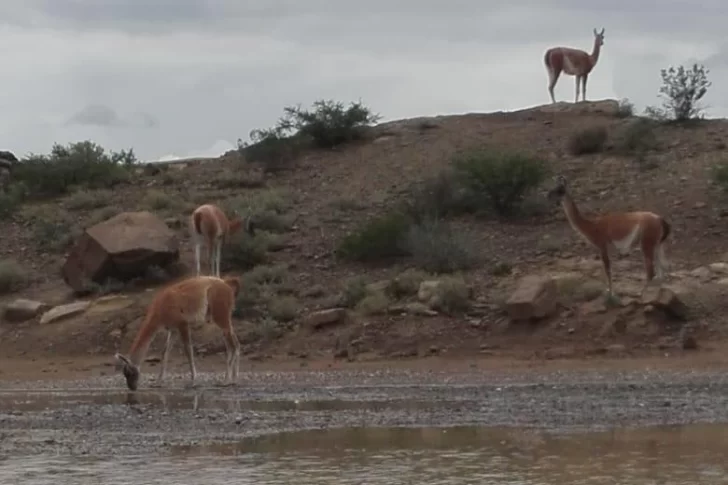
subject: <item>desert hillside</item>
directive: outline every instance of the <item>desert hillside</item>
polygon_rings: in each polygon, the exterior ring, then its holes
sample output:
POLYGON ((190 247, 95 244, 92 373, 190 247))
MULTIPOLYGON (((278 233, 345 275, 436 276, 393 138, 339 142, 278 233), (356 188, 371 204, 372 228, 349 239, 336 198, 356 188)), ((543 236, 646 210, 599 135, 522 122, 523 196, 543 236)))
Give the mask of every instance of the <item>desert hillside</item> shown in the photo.
MULTIPOLYGON (((186 226, 187 217, 197 205, 209 202, 257 216, 264 230, 254 242, 235 239, 224 250, 224 273, 242 275, 244 287, 234 321, 247 359, 336 357, 362 359, 432 355, 584 356, 613 352, 622 355, 691 348, 707 351, 725 336, 724 288, 728 287, 728 254, 726 201, 716 169, 727 157, 728 121, 706 120, 687 124, 649 122, 623 112, 616 100, 589 103, 562 103, 514 112, 430 117, 374 125, 360 139, 328 149, 306 148, 289 157, 285 166, 269 170, 235 151, 213 160, 193 160, 133 168, 130 178, 110 188, 74 190, 59 197, 25 201, 0 221, 2 306, 23 298, 44 304, 30 320, 0 323, 0 353, 6 356, 109 354, 129 345, 154 287, 194 269, 194 256, 186 226), (81 231, 122 211, 150 210, 179 234, 181 265, 150 269, 148 278, 100 285, 92 295, 74 296, 59 274, 67 252, 81 231), (545 196, 557 173, 566 177, 576 202, 585 213, 625 210, 649 210, 663 215, 673 227, 666 250, 671 272, 665 294, 642 295, 642 260, 637 248, 628 256, 614 256, 614 282, 621 301, 608 305, 603 296, 605 282, 596 253, 573 232, 560 207, 549 203, 545 196), (454 210, 458 190, 447 174, 458 155, 491 153, 521 153, 541 161, 545 171, 515 212, 497 213, 479 208, 454 210), (387 228, 350 237, 347 252, 341 248, 347 235, 361 234, 365 224, 405 206, 411 209, 442 202, 437 228, 423 223, 407 231, 410 252, 385 249, 387 228), (513 319, 506 303, 525 276, 540 275, 544 301, 530 303, 545 308, 544 315, 525 321, 513 319), (39 323, 46 309, 78 300, 93 302, 83 312, 48 323, 39 323), (381 239, 379 245, 368 246, 367 235, 381 239), (688 346, 686 333, 696 338, 688 346)), ((215 354, 225 349, 215 329, 195 329, 196 349, 202 354, 215 354)))

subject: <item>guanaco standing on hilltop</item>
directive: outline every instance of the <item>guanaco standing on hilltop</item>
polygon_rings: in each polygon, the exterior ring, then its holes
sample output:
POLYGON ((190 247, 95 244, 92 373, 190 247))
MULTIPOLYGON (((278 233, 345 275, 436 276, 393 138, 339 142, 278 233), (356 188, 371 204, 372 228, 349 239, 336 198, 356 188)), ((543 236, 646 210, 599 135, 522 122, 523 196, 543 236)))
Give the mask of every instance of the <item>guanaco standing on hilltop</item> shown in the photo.
POLYGON ((229 237, 235 233, 244 225, 246 232, 253 237, 255 233, 254 223, 249 216, 244 220, 236 214, 232 219, 228 219, 224 212, 217 206, 213 204, 203 204, 194 210, 190 217, 190 228, 195 248, 196 273, 199 277, 201 270, 200 264, 201 254, 201 245, 205 244, 207 248, 207 255, 210 266, 210 274, 219 277, 220 273, 220 264, 222 247, 229 237))
POLYGON ((129 389, 135 391, 138 387, 141 366, 152 340, 159 330, 166 329, 166 343, 163 353, 158 381, 160 385, 165 376, 167 363, 172 344, 172 332, 178 330, 189 365, 191 376, 191 384, 194 385, 197 374, 194 359, 190 327, 204 325, 208 318, 221 329, 226 346, 227 364, 225 383, 230 384, 238 379, 239 367, 240 345, 232 325, 232 314, 237 296, 240 290, 240 283, 237 278, 227 277, 223 279, 211 276, 194 276, 163 288, 156 294, 148 308, 145 318, 138 331, 128 353, 128 357, 119 353, 115 354, 116 359, 123 364, 122 371, 129 389))
POLYGON ((645 211, 613 212, 593 217, 587 217, 582 214, 569 193, 565 176, 556 176, 556 186, 548 192, 548 200, 560 203, 572 228, 588 242, 599 251, 608 284, 608 297, 613 297, 611 267, 609 250, 613 248, 626 255, 635 243, 639 243, 643 257, 646 277, 645 287, 656 277, 662 279, 665 272, 666 262, 663 245, 671 231, 671 226, 664 218, 657 214, 645 211))
POLYGON ((580 87, 580 82, 582 87, 582 99, 586 102, 586 88, 588 76, 598 62, 601 48, 604 42, 604 27, 599 33, 594 29, 594 41, 592 53, 590 54, 582 50, 568 47, 556 47, 550 48, 545 52, 544 61, 548 74, 549 80, 548 89, 552 102, 555 103, 554 88, 562 72, 566 74, 575 76, 576 84, 576 91, 575 102, 578 102, 580 87))

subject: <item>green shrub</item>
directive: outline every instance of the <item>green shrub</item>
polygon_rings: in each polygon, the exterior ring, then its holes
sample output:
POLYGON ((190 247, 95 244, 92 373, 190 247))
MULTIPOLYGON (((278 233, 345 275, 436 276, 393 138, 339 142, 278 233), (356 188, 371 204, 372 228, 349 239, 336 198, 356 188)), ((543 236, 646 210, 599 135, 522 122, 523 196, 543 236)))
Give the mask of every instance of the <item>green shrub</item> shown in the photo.
POLYGON ((575 156, 586 154, 598 153, 603 151, 608 137, 608 133, 606 127, 602 126, 594 126, 582 129, 572 134, 569 140, 568 147, 569 153, 575 156))
POLYGON ((655 122, 651 120, 643 118, 638 118, 628 122, 617 131, 614 144, 615 152, 622 155, 643 155, 657 146, 657 138, 655 132, 655 122))
POLYGON ((700 106, 700 101, 705 95, 712 84, 707 77, 709 70, 702 65, 695 63, 688 70, 684 66, 672 67, 661 70, 662 85, 659 90, 659 95, 663 101, 661 107, 647 107, 645 111, 647 116, 659 121, 665 121, 669 120, 681 122, 701 118, 704 109, 700 106))
POLYGON ((6 192, 0 194, 0 217, 7 217, 14 213, 21 205, 27 194, 27 187, 21 183, 15 183, 9 186, 6 192))
POLYGON ((445 169, 433 178, 426 180, 421 184, 415 184, 410 190, 409 198, 403 204, 405 212, 416 221, 421 221, 440 218, 464 213, 473 212, 472 199, 461 182, 451 169, 445 169))
POLYGON ((0 260, 0 294, 7 294, 19 290, 27 284, 28 280, 28 276, 20 264, 13 260, 0 260))
POLYGON ((624 98, 619 101, 618 105, 618 109, 616 115, 619 118, 628 118, 634 116, 634 104, 629 101, 628 99, 624 98))
POLYGON ((250 132, 250 138, 251 142, 244 142, 238 139, 238 151, 244 156, 246 161, 261 164, 265 172, 270 173, 274 173, 279 172, 284 169, 300 154, 302 147, 299 137, 289 134, 287 130, 280 126, 268 129, 255 129, 250 132))
POLYGON ((714 183, 720 187, 724 192, 728 193, 728 162, 724 162, 714 165, 712 172, 712 176, 714 183))
POLYGON ((380 119, 379 115, 374 114, 360 102, 352 103, 347 107, 341 102, 336 102, 332 100, 318 100, 313 103, 313 110, 304 110, 300 106, 292 107, 286 107, 284 118, 289 126, 296 130, 298 134, 311 140, 313 146, 320 148, 332 148, 336 146, 363 138, 366 128, 380 119))
MULTIPOLYGON (((261 232, 257 232, 255 236, 251 236, 243 231, 240 231, 231 236, 228 242, 222 250, 221 266, 223 266, 227 269, 247 270, 264 263, 268 260, 268 241, 265 233, 261 232)), ((205 257, 201 263, 205 265, 205 257)))
POLYGON ((107 153, 101 146, 89 141, 70 143, 67 147, 55 143, 49 155, 32 155, 20 161, 13 170, 13 181, 22 183, 26 186, 31 196, 56 196, 68 193, 74 188, 88 188, 92 189, 109 188, 128 180, 130 176, 128 168, 136 162, 133 150, 107 153))
POLYGON ((386 215, 369 220, 361 227, 354 232, 344 237, 336 251, 337 255, 343 259, 352 261, 369 262, 384 260, 403 256, 408 254, 406 247, 406 238, 413 221, 407 216, 399 212, 393 212, 386 215))
POLYGON ((491 210, 501 216, 512 215, 518 211, 526 195, 540 185, 548 175, 548 168, 544 160, 522 153, 501 151, 486 149, 476 149, 457 156, 453 161, 453 165, 460 182, 467 192, 468 205, 475 210, 491 210))
POLYGON ((474 245, 462 234, 454 232, 446 221, 438 220, 428 220, 410 227, 407 237, 406 244, 407 249, 417 267, 431 273, 450 273, 463 270, 471 269, 477 266, 479 262, 478 254, 474 245))
POLYGON ((336 146, 361 139, 365 136, 366 129, 381 118, 360 102, 352 103, 347 107, 342 103, 331 100, 319 100, 314 102, 312 110, 305 110, 298 106, 289 106, 284 108, 284 115, 279 119, 274 127, 265 129, 255 129, 250 132, 250 142, 238 141, 238 149, 247 161, 262 164, 265 171, 272 172, 283 170, 307 147, 322 148, 332 148, 336 146))

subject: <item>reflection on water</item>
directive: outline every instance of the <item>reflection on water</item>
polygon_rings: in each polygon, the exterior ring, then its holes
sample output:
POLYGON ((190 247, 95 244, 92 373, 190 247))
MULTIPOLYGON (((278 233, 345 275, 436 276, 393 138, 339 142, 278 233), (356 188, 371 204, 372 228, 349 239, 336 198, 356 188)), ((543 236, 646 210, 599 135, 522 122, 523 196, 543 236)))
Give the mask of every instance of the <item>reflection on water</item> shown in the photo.
POLYGON ((724 464, 728 444, 728 427, 718 425, 613 430, 608 432, 563 434, 531 430, 460 427, 456 428, 357 428, 305 431, 265 436, 235 444, 192 448, 176 447, 169 456, 151 458, 135 457, 87 458, 33 457, 0 460, 0 483, 21 483, 37 485, 66 483, 165 484, 210 484, 232 479, 241 484, 288 484, 327 485, 482 484, 556 485, 579 484, 593 485, 612 484, 712 485, 728 483, 728 467, 724 464))

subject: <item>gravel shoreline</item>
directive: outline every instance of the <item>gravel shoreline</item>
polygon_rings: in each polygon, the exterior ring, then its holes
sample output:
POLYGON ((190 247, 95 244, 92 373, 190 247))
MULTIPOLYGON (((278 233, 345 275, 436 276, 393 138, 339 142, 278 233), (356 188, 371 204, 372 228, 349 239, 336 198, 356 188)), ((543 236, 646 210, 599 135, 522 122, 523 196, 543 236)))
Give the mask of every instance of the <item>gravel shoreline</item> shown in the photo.
POLYGON ((147 380, 138 393, 128 393, 117 376, 94 377, 76 381, 0 381, 0 451, 3 455, 56 454, 112 455, 172 453, 180 446, 192 451, 207 444, 240 441, 247 437, 279 432, 336 427, 386 426, 506 426, 546 428, 563 431, 620 427, 728 422, 728 378, 723 371, 700 371, 558 372, 534 374, 523 372, 429 372, 401 370, 351 371, 241 372, 240 383, 234 387, 217 386, 220 374, 200 373, 199 388, 186 388, 187 374, 170 375, 164 389, 150 388, 147 380))

